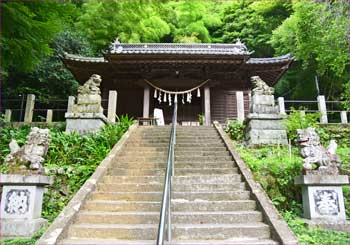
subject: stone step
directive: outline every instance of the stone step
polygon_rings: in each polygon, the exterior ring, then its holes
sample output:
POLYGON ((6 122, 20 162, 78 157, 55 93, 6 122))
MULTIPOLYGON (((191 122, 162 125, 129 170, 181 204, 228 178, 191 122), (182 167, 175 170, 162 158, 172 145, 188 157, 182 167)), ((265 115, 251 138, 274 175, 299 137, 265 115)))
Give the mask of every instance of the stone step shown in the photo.
POLYGON ((161 206, 160 202, 152 201, 124 201, 126 200, 120 201, 122 200, 116 201, 94 200, 88 200, 84 206, 84 210, 97 211, 119 212, 132 211, 143 211, 147 212, 150 211, 159 212, 161 206))
MULTIPOLYGON (((259 245, 267 245, 265 244, 274 245, 278 245, 279 243, 273 240, 267 239, 261 239, 255 238, 244 237, 240 238, 232 238, 224 240, 173 240, 169 243, 166 241, 164 241, 164 244, 170 244, 174 245, 178 244, 185 245, 196 245, 200 244, 207 245, 213 245, 217 244, 224 245, 240 245, 244 244, 259 245)), ((154 240, 130 240, 108 239, 92 239, 72 238, 68 238, 70 239, 65 239, 59 242, 58 245, 67 245, 80 244, 84 245, 99 244, 109 244, 107 245, 116 244, 123 244, 127 245, 131 244, 133 245, 148 244, 154 244, 157 242, 154 240)))
POLYGON ((256 202, 252 200, 240 200, 226 201, 228 200, 220 201, 214 201, 200 200, 190 201, 183 199, 176 199, 172 200, 172 210, 175 211, 183 211, 187 212, 194 211, 204 211, 208 212, 221 211, 251 211, 256 209, 256 202))
MULTIPOLYGON (((193 155, 187 154, 189 155, 175 155, 175 161, 184 161, 182 162, 189 161, 206 161, 204 162, 213 161, 232 161, 232 156, 228 155, 224 156, 214 156, 216 155, 204 156, 193 155)), ((167 160, 167 156, 163 155, 162 157, 160 156, 140 156, 137 155, 133 156, 120 156, 115 159, 115 162, 148 162, 152 161, 161 162, 166 162, 167 160)))
POLYGON ((72 244, 90 245, 95 244, 93 245, 101 244, 105 244, 109 245, 114 244, 120 244, 127 245, 131 244, 135 245, 146 244, 150 244, 154 245, 156 242, 156 240, 133 240, 107 239, 99 238, 101 239, 93 238, 89 238, 91 239, 85 238, 68 238, 67 239, 63 239, 63 240, 58 242, 57 245, 74 245, 72 244))
POLYGON ((260 238, 266 239, 270 238, 270 231, 268 225, 261 222, 255 223, 233 224, 172 224, 172 231, 173 239, 183 240, 196 239, 206 240, 207 239, 218 239, 222 240, 241 237, 260 238))
MULTIPOLYGON (((223 143, 217 141, 210 143, 212 142, 208 142, 204 141, 202 142, 192 142, 194 143, 187 142, 181 143, 177 142, 176 145, 176 147, 192 147, 197 149, 197 147, 203 148, 210 147, 210 148, 215 147, 225 147, 223 143)), ((142 141, 138 142, 132 142, 128 141, 125 145, 128 147, 133 147, 131 148, 140 147, 167 147, 169 146, 169 142, 150 142, 146 143, 142 141)))
POLYGON ((172 179, 172 183, 174 184, 178 183, 189 184, 210 183, 229 183, 232 181, 234 182, 241 181, 241 175, 239 174, 223 174, 217 175, 211 174, 213 175, 190 176, 173 176, 172 179))
POLYGON ((172 192, 172 196, 173 200, 177 200, 182 199, 180 200, 194 201, 198 200, 215 201, 220 201, 241 200, 249 200, 250 198, 250 191, 240 190, 235 190, 231 191, 208 191, 184 192, 180 192, 176 191, 172 192))
POLYGON ((158 228, 158 224, 73 224, 68 231, 68 236, 76 238, 110 238, 115 239, 138 240, 150 240, 154 239, 157 235, 158 228))
POLYGON ((261 212, 255 211, 238 211, 236 212, 172 212, 172 220, 174 224, 219 224, 217 223, 224 224, 243 223, 241 224, 256 222, 262 222, 262 216, 261 212))
POLYGON ((103 182, 106 183, 144 183, 163 184, 164 182, 164 176, 121 176, 105 175, 103 178, 103 182))
MULTIPOLYGON (((243 223, 262 222, 262 214, 257 211, 241 211, 239 212, 172 212, 172 222, 175 224, 216 224, 219 220, 221 224, 243 223)), ((76 219, 76 223, 105 224, 159 224, 159 212, 103 212, 83 211, 78 214, 76 219)))
POLYGON ((127 192, 136 192, 159 191, 163 191, 163 185, 161 184, 140 183, 112 183, 114 184, 99 183, 97 187, 98 192, 99 191, 108 191, 127 192))
POLYGON ((95 191, 91 196, 91 200, 105 200, 116 201, 120 200, 129 201, 156 201, 161 202, 162 198, 163 190, 161 191, 143 192, 114 192, 107 190, 109 191, 95 191))
POLYGON ((243 182, 236 182, 238 183, 226 184, 178 184, 174 184, 172 187, 173 190, 179 192, 185 192, 189 191, 193 192, 200 191, 224 191, 241 190, 245 190, 245 183, 243 182))
MULTIPOLYGON (((176 176, 185 175, 198 175, 219 174, 234 174, 238 172, 237 168, 235 167, 231 167, 233 168, 175 168, 175 174, 176 176)), ((114 168, 110 168, 108 171, 108 175, 121 176, 160 176, 165 175, 165 168, 163 169, 160 168, 156 169, 132 169, 114 168)))
MULTIPOLYGON (((230 156, 230 152, 224 149, 222 149, 218 151, 212 151, 206 152, 208 151, 194 151, 196 150, 190 151, 181 151, 175 150, 175 155, 178 156, 187 156, 189 155, 197 157, 204 156, 230 156)), ((168 153, 168 151, 167 150, 161 151, 133 151, 129 150, 131 151, 126 151, 118 155, 120 157, 130 157, 134 156, 139 157, 143 156, 144 157, 167 157, 168 153)))
MULTIPOLYGON (((139 162, 141 163, 135 162, 117 162, 112 164, 111 167, 123 168, 128 169, 148 169, 161 168, 165 166, 166 166, 166 161, 161 161, 163 162, 139 162)), ((235 166, 236 166, 234 162, 226 161, 228 162, 190 162, 186 163, 178 162, 175 163, 175 168, 196 168, 200 167, 209 168, 219 168, 217 167, 225 168, 229 168, 235 166)))
MULTIPOLYGON (((243 190, 235 190, 231 191, 198 191, 194 192, 172 191, 172 199, 179 199, 191 201, 200 200, 216 201, 233 200, 248 200, 250 197, 250 192, 243 190)), ((90 200, 105 200, 116 201, 120 200, 129 201, 161 201, 162 197, 162 191, 156 192, 129 192, 95 191, 91 196, 90 200)))
POLYGON ((160 215, 159 212, 100 212, 86 211, 82 211, 77 216, 76 223, 80 223, 103 224, 158 224, 160 215))

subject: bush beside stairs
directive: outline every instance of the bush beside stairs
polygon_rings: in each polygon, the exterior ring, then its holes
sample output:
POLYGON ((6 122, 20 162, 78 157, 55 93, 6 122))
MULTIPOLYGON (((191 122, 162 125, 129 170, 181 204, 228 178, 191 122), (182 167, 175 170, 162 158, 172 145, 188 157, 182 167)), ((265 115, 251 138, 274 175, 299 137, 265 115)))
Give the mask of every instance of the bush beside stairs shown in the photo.
MULTIPOLYGON (((271 226, 264 219, 262 212, 257 209, 258 204, 244 181, 235 161, 215 127, 186 127, 178 126, 177 131, 175 153, 175 174, 172 178, 172 240, 170 244, 277 244, 281 242, 273 239, 271 226)), ((154 244, 157 234, 169 140, 171 127, 167 126, 160 127, 154 126, 143 126, 135 129, 118 154, 112 161, 106 173, 97 184, 97 188, 93 191, 68 228, 65 237, 56 243, 61 244, 154 244)))

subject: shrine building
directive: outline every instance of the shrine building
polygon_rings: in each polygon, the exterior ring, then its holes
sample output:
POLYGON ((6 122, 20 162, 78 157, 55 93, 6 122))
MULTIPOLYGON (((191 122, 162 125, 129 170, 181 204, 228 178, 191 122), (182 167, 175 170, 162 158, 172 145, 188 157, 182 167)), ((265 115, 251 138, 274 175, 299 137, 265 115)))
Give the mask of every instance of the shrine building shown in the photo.
POLYGON ((171 91, 184 91, 199 87, 191 93, 190 103, 181 94, 178 98, 178 123, 197 122, 199 113, 204 115, 206 122, 218 121, 224 123, 229 119, 235 119, 237 115, 237 109, 236 91, 243 91, 245 115, 247 115, 249 107, 250 92, 252 86, 250 76, 260 76, 269 86, 273 86, 287 70, 294 58, 288 54, 283 56, 271 58, 251 58, 251 53, 244 44, 238 41, 234 44, 208 44, 198 43, 194 44, 174 43, 148 43, 126 44, 115 41, 102 57, 85 57, 66 53, 62 61, 81 85, 93 74, 99 74, 102 78, 101 90, 103 99, 108 99, 108 90, 116 90, 118 94, 117 105, 117 115, 127 114, 136 118, 141 117, 147 118, 152 116, 154 108, 159 108, 163 110, 165 122, 170 123, 173 111, 169 105, 169 98, 159 98, 159 93, 155 92, 156 88, 171 91))

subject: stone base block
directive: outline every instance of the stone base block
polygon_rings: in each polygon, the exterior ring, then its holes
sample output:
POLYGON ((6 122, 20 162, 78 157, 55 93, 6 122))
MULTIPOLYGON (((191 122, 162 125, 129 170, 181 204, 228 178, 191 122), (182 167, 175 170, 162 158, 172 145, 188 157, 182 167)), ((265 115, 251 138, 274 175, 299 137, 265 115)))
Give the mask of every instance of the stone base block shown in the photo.
POLYGON ((252 145, 271 144, 276 144, 274 145, 280 144, 287 145, 288 143, 286 132, 285 130, 281 130, 263 129, 248 129, 246 133, 246 141, 248 145, 252 145))
POLYGON ((66 115, 66 132, 71 132, 75 131, 81 135, 86 134, 91 132, 95 132, 97 131, 107 123, 107 119, 105 116, 101 115, 91 115, 91 117, 88 117, 84 115, 71 117, 72 116, 66 115))
POLYGON ((43 227, 44 227, 48 224, 47 220, 46 220, 42 218, 37 218, 39 219, 0 219, 1 227, 1 233, 0 233, 3 238, 10 238, 17 237, 30 238, 43 227))
POLYGON ((294 180, 295 184, 302 186, 302 198, 303 204, 304 218, 315 220, 318 222, 322 220, 326 223, 332 223, 345 222, 346 218, 343 194, 342 187, 341 185, 348 184, 348 177, 343 175, 304 175, 302 176, 297 176, 294 180))
POLYGON ((320 228, 324 229, 337 231, 350 232, 350 221, 335 221, 337 220, 331 221, 333 220, 326 221, 321 219, 321 220, 316 219, 312 220, 307 219, 303 219, 303 220, 308 227, 311 228, 320 228))
POLYGON ((266 120, 262 119, 256 120, 257 119, 253 119, 248 121, 247 130, 249 129, 264 130, 285 130, 285 125, 279 120, 266 120))

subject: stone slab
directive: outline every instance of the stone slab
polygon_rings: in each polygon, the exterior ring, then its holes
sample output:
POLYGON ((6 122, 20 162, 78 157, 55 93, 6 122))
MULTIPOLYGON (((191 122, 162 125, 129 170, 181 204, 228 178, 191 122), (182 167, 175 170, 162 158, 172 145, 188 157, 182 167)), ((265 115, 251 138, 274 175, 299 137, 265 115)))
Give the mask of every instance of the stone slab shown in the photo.
POLYGON ((263 129, 251 129, 247 131, 246 136, 247 143, 250 145, 267 144, 288 144, 286 132, 285 130, 281 130, 263 129))
POLYGON ((285 126, 281 121, 277 120, 270 120, 262 119, 256 120, 258 119, 253 119, 251 120, 250 120, 248 125, 247 128, 248 131, 248 128, 270 130, 284 130, 285 128, 285 126))
POLYGON ((303 219, 303 222, 310 228, 320 228, 330 230, 346 232, 350 232, 350 221, 326 221, 321 219, 321 220, 316 219, 312 220, 307 219, 303 219))
POLYGON ((251 107, 251 111, 252 113, 265 114, 279 114, 279 110, 278 106, 264 105, 257 104, 253 104, 251 107))
POLYGON ((297 185, 304 185, 309 186, 307 185, 316 186, 334 186, 345 185, 349 184, 349 177, 346 175, 303 175, 299 176, 294 177, 294 183, 297 185))
POLYGON ((106 120, 104 120, 100 118, 67 118, 66 121, 66 132, 74 132, 74 131, 82 135, 85 134, 92 132, 96 132, 97 131, 106 124, 106 120))
POLYGON ((53 177, 44 175, 25 175, 5 174, 0 174, 0 184, 1 186, 8 185, 49 185, 53 183, 53 177))
POLYGON ((268 105, 273 106, 274 106, 275 102, 274 100, 274 96, 272 95, 253 95, 252 98, 252 104, 268 105))
POLYGON ((31 220, 23 219, 0 219, 1 227, 1 235, 4 239, 4 237, 11 238, 15 237, 30 238, 37 232, 48 224, 47 220, 46 220, 42 218, 38 218, 38 219, 31 220))
POLYGON ((44 187, 40 186, 16 185, 4 185, 2 192, 1 206, 0 214, 2 219, 36 219, 41 217, 42 205, 44 187))
POLYGON ((302 186, 302 198, 303 204, 304 218, 311 219, 321 219, 333 222, 341 221, 345 221, 346 219, 344 201, 342 187, 340 186, 302 186))
POLYGON ((274 114, 260 113, 252 113, 248 114, 247 118, 250 119, 261 119, 276 120, 280 120, 284 118, 282 115, 278 114, 274 114))

